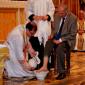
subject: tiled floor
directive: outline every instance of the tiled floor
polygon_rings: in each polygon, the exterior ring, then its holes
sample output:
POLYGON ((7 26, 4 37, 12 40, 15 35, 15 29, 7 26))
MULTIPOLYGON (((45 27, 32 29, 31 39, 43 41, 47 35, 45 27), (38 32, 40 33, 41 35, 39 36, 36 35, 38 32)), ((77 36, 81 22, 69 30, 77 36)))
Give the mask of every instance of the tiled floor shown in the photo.
POLYGON ((8 80, 6 80, 2 83, 4 84, 0 84, 1 85, 85 85, 85 53, 81 53, 77 52, 79 53, 72 53, 71 60, 71 72, 70 77, 69 75, 66 79, 60 80, 55 80, 54 75, 51 75, 51 72, 48 78, 44 81, 34 80, 14 80, 16 79, 12 80, 14 79, 8 80))

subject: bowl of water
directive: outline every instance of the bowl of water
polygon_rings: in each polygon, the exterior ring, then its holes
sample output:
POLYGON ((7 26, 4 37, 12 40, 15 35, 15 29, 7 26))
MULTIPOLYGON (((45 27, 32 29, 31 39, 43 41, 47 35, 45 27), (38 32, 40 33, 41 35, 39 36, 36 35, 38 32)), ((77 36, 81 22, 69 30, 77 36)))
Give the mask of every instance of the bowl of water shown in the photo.
POLYGON ((34 71, 35 75, 38 80, 45 80, 46 77, 49 72, 50 71, 42 71, 40 72, 34 71))

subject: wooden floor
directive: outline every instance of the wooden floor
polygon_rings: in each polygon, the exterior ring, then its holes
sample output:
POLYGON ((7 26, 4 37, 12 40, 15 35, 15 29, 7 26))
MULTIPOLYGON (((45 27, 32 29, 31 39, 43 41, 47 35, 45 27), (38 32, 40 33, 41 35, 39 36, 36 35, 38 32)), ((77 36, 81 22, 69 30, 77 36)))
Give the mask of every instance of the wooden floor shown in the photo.
MULTIPOLYGON (((1 85, 85 85, 85 53, 81 53, 77 52, 79 53, 72 53, 71 58, 71 70, 70 77, 69 75, 66 79, 60 80, 55 80, 53 73, 51 76, 51 72, 52 73, 51 71, 49 77, 44 80, 45 81, 33 80, 23 80, 19 81, 21 80, 15 80, 17 79, 13 80, 14 79, 8 80, 3 80, 3 83, 4 84, 0 84, 1 85)), ((1 83, 2 83, 2 81, 0 82, 1 83)))

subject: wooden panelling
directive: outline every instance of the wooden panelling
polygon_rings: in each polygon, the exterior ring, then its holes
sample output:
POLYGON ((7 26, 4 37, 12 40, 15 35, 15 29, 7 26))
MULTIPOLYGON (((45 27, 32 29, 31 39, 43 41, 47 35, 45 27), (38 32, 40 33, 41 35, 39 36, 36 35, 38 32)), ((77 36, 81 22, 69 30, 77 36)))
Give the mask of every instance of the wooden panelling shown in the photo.
POLYGON ((2 41, 6 40, 8 34, 13 28, 19 24, 25 23, 25 18, 24 9, 26 2, 27 1, 19 1, 5 0, 0 0, 0 42, 4 42, 2 41))
POLYGON ((24 24, 26 19, 24 9, 20 9, 20 20, 22 24, 24 24))
POLYGON ((2 41, 6 40, 8 34, 13 28, 19 24, 21 24, 25 22, 24 9, 12 8, 1 8, 0 11, 0 41, 2 41))
POLYGON ((80 8, 79 4, 79 0, 53 0, 55 6, 56 8, 58 4, 63 3, 67 4, 69 10, 73 12, 74 14, 78 16, 78 13, 80 8))
POLYGON ((10 9, 0 9, 0 40, 5 40, 8 34, 16 24, 16 10, 10 9))
POLYGON ((53 2, 55 6, 56 8, 57 6, 60 2, 60 0, 53 0, 53 2))
POLYGON ((80 8, 79 4, 79 0, 73 0, 75 1, 71 0, 68 0, 68 4, 67 2, 69 10, 73 12, 74 14, 78 16, 78 13, 80 8))

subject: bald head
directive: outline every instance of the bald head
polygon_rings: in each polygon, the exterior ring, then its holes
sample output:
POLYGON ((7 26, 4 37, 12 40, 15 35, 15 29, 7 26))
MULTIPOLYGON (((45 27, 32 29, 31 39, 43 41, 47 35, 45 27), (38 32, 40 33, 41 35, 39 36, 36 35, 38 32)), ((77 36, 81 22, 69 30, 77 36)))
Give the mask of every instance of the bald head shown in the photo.
POLYGON ((66 16, 67 12, 67 6, 63 4, 59 4, 61 5, 58 5, 58 7, 57 11, 60 17, 62 17, 66 16))

